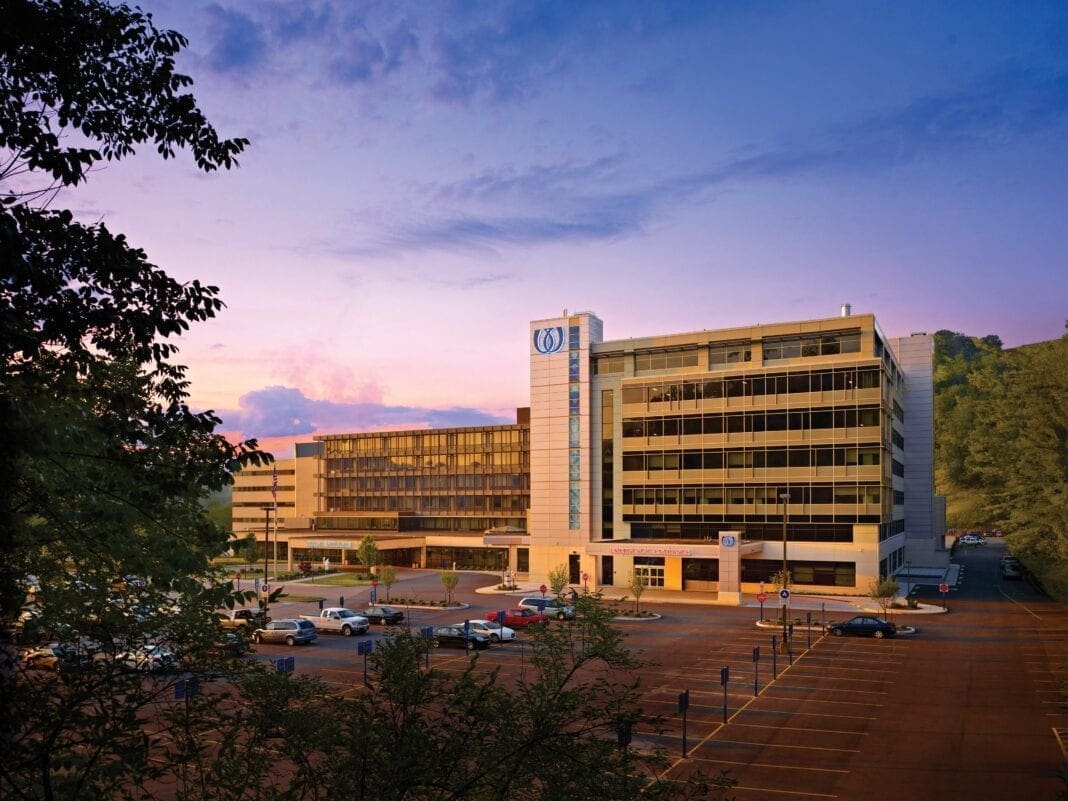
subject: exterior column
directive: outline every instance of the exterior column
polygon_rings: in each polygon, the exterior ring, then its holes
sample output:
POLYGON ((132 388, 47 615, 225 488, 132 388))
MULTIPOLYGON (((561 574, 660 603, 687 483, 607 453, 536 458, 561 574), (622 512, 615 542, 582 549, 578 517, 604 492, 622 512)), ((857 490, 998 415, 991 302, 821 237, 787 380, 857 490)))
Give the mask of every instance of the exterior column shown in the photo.
POLYGON ((740 546, 741 536, 739 532, 733 531, 720 532, 719 539, 719 588, 718 601, 723 604, 740 605, 742 601, 740 575, 741 550, 740 546))

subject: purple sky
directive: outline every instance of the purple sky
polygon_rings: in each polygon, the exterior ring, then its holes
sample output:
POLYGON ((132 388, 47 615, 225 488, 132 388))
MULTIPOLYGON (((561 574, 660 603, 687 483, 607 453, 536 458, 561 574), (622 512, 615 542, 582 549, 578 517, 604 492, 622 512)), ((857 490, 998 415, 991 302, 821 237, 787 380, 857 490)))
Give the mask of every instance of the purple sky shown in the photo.
POLYGON ((229 428, 274 444, 320 432, 506 422, 528 401, 527 322, 569 310, 597 312, 610 339, 835 315, 842 302, 875 314, 891 337, 946 328, 974 335, 999 334, 1008 346, 1061 336, 1068 313, 1068 4, 963 2, 584 2, 446 3, 149 0, 140 3, 160 27, 178 29, 191 41, 178 66, 195 78, 195 96, 223 134, 253 140, 237 171, 204 176, 185 159, 162 162, 150 152, 109 167, 60 200, 85 220, 105 219, 174 276, 219 285, 228 307, 217 320, 197 326, 182 341, 181 360, 190 366, 193 403, 218 410, 229 428))

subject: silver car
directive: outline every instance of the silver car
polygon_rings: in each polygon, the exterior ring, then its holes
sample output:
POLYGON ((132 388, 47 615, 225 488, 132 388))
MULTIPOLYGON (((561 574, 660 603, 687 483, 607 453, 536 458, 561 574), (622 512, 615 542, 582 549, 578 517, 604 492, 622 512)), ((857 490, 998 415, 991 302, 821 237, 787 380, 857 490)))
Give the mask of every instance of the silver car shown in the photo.
POLYGON ((298 619, 282 619, 272 621, 265 626, 256 630, 253 634, 253 640, 257 643, 284 643, 289 646, 309 643, 317 639, 316 629, 312 623, 306 620, 298 619))
POLYGON ((472 619, 455 625, 462 627, 467 626, 470 632, 482 634, 490 639, 494 643, 511 641, 516 639, 516 631, 510 627, 504 626, 494 621, 472 619))

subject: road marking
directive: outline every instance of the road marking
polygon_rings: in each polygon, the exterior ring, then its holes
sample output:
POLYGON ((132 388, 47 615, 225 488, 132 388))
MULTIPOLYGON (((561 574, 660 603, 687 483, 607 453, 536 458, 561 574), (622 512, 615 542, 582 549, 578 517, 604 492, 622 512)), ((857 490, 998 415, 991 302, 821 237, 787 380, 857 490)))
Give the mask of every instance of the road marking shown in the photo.
POLYGON ((811 750, 841 753, 860 753, 860 749, 850 749, 808 745, 794 745, 754 742, 735 740, 716 740, 716 744, 737 745, 747 745, 758 746, 764 748, 776 748, 800 750, 811 750))
POLYGON ((732 721, 732 725, 746 727, 772 729, 780 731, 802 731, 824 733, 842 734, 856 736, 867 736, 868 732, 861 732, 842 730, 823 729, 791 726, 774 726, 765 724, 745 723, 732 721))
POLYGON ((1068 760, 1068 748, 1066 748, 1065 738, 1068 737, 1068 729, 1060 728, 1054 728, 1053 733, 1056 738, 1062 753, 1062 758, 1068 760))
POLYGON ((714 759, 692 755, 688 758, 695 762, 718 764, 740 765, 748 767, 756 767, 760 768, 804 771, 829 773, 848 774, 849 770, 839 769, 820 768, 812 767, 776 764, 770 763, 748 762, 733 760, 714 759))

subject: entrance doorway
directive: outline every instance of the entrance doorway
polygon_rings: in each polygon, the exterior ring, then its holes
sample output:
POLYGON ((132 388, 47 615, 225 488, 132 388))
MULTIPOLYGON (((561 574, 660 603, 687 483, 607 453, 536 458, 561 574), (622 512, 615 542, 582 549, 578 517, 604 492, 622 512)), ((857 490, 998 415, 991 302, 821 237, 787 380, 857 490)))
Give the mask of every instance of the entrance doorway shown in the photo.
POLYGON ((580 555, 576 554, 569 554, 569 583, 575 585, 579 584, 581 580, 580 555))

